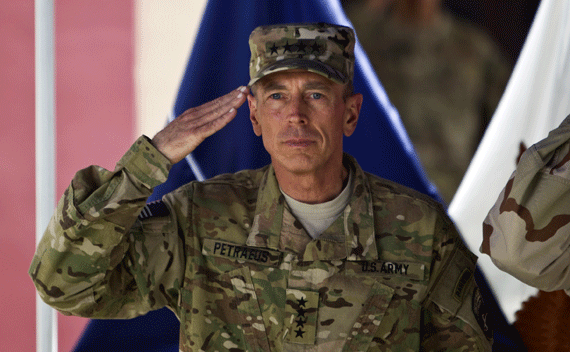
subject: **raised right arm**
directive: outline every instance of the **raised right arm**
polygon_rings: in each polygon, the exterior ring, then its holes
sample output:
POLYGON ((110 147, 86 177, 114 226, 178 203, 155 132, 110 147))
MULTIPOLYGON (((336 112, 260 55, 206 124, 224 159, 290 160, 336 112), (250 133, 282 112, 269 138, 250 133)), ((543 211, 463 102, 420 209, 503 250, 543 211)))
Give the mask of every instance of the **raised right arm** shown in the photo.
POLYGON ((208 136, 219 130, 235 117, 237 108, 245 102, 247 89, 242 87, 199 107, 187 110, 155 136, 152 141, 145 137, 140 137, 117 164, 113 172, 94 165, 78 172, 60 200, 56 210, 37 249, 29 271, 40 296, 45 302, 64 313, 95 318, 130 318, 175 302, 184 267, 183 246, 178 231, 177 207, 183 206, 185 196, 175 194, 162 204, 168 215, 162 225, 135 222, 154 187, 166 181, 170 166, 183 158, 194 149, 208 136), (169 244, 168 250, 164 250, 164 242, 169 244))
MULTIPOLYGON (((165 181, 171 164, 150 143, 145 137, 140 137, 119 162, 113 172, 93 165, 78 172, 64 193, 37 249, 29 271, 40 296, 46 303, 66 314, 93 317, 102 317, 110 312, 101 305, 103 296, 115 295, 117 299, 112 317, 127 318, 137 315, 133 312, 124 312, 117 304, 125 305, 136 301, 132 259, 136 252, 137 242, 129 233, 153 188, 165 181)), ((139 246, 145 243, 138 240, 139 246)))

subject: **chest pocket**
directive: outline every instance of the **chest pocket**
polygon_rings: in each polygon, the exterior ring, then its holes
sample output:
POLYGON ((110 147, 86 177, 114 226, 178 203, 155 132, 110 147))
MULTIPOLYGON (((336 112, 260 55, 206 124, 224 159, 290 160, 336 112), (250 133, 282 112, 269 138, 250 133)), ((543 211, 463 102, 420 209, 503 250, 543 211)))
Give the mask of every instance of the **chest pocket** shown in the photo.
POLYGON ((222 275, 220 278, 222 282, 231 282, 233 294, 231 307, 237 312, 236 318, 236 322, 242 329, 247 346, 247 350, 256 351, 268 351, 270 350, 266 333, 266 328, 256 292, 249 268, 243 267, 222 275))
POLYGON ((266 325, 262 316, 250 270, 247 266, 218 275, 208 275, 189 283, 188 288, 181 290, 181 300, 180 305, 182 309, 181 323, 181 344, 182 350, 194 351, 197 345, 204 351, 270 351, 269 346, 266 325))
POLYGON ((282 308, 278 307, 274 302, 284 302, 285 293, 285 277, 278 268, 280 260, 280 252, 259 248, 249 247, 222 241, 206 239, 202 249, 204 264, 199 267, 192 279, 186 279, 181 305, 184 317, 180 319, 185 330, 181 342, 187 339, 188 350, 195 350, 197 345, 203 351, 269 351, 276 350, 275 345, 276 336, 281 330, 282 325, 275 322, 283 318, 282 308))
POLYGON ((345 270, 345 262, 339 261, 330 262, 319 261, 307 263, 297 263, 292 269, 287 290, 287 301, 285 311, 285 351, 366 351, 377 333, 394 294, 394 289, 367 275, 358 275, 349 270, 345 270))

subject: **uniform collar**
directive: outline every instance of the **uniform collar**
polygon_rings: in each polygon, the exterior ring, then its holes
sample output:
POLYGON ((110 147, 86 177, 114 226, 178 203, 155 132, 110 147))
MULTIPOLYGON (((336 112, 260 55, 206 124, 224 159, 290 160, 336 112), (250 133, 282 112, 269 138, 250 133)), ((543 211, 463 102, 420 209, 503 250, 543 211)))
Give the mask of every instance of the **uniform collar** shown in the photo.
POLYGON ((378 259, 378 252, 375 239, 372 197, 367 176, 352 156, 343 154, 343 164, 353 171, 354 179, 351 199, 344 212, 318 239, 314 240, 309 236, 291 213, 281 192, 272 165, 267 169, 261 180, 252 228, 247 241, 247 245, 272 249, 296 252, 306 261, 321 260, 336 260, 345 259, 354 261, 378 259))

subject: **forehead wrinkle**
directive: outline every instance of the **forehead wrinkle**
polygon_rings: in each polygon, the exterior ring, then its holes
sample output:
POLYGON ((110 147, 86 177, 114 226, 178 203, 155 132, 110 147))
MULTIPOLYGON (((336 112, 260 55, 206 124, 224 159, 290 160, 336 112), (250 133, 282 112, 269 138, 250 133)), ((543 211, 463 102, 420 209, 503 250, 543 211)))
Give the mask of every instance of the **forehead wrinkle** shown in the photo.
MULTIPOLYGON (((331 84, 326 84, 329 82, 323 82, 317 79, 315 79, 304 83, 301 88, 304 90, 308 90, 315 89, 327 91, 333 91, 331 84)), ((271 79, 264 82, 259 82, 263 84, 261 84, 261 88, 266 91, 271 90, 283 90, 287 89, 287 84, 283 83, 278 79, 271 79)))
POLYGON ((309 81, 311 82, 307 82, 303 87, 303 88, 308 90, 311 89, 315 89, 328 91, 332 91, 332 89, 331 85, 320 81, 309 81))
POLYGON ((268 91, 266 90, 284 89, 287 87, 286 86, 278 81, 274 79, 270 79, 272 80, 268 80, 265 82, 260 82, 262 83, 261 86, 262 89, 268 91))

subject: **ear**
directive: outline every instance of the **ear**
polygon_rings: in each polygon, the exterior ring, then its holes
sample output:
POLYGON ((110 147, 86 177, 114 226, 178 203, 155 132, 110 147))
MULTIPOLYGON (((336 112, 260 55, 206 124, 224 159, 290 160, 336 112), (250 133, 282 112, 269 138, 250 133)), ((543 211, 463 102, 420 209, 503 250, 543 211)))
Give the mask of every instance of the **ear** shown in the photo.
POLYGON ((346 106, 344 120, 344 135, 348 137, 352 135, 356 127, 358 120, 363 100, 363 96, 359 93, 355 93, 346 99, 346 106))
POLYGON ((258 136, 261 136, 261 126, 256 116, 258 112, 257 111, 257 103, 258 103, 256 99, 253 95, 249 94, 247 97, 248 99, 248 105, 250 112, 250 120, 251 120, 254 133, 258 136))

